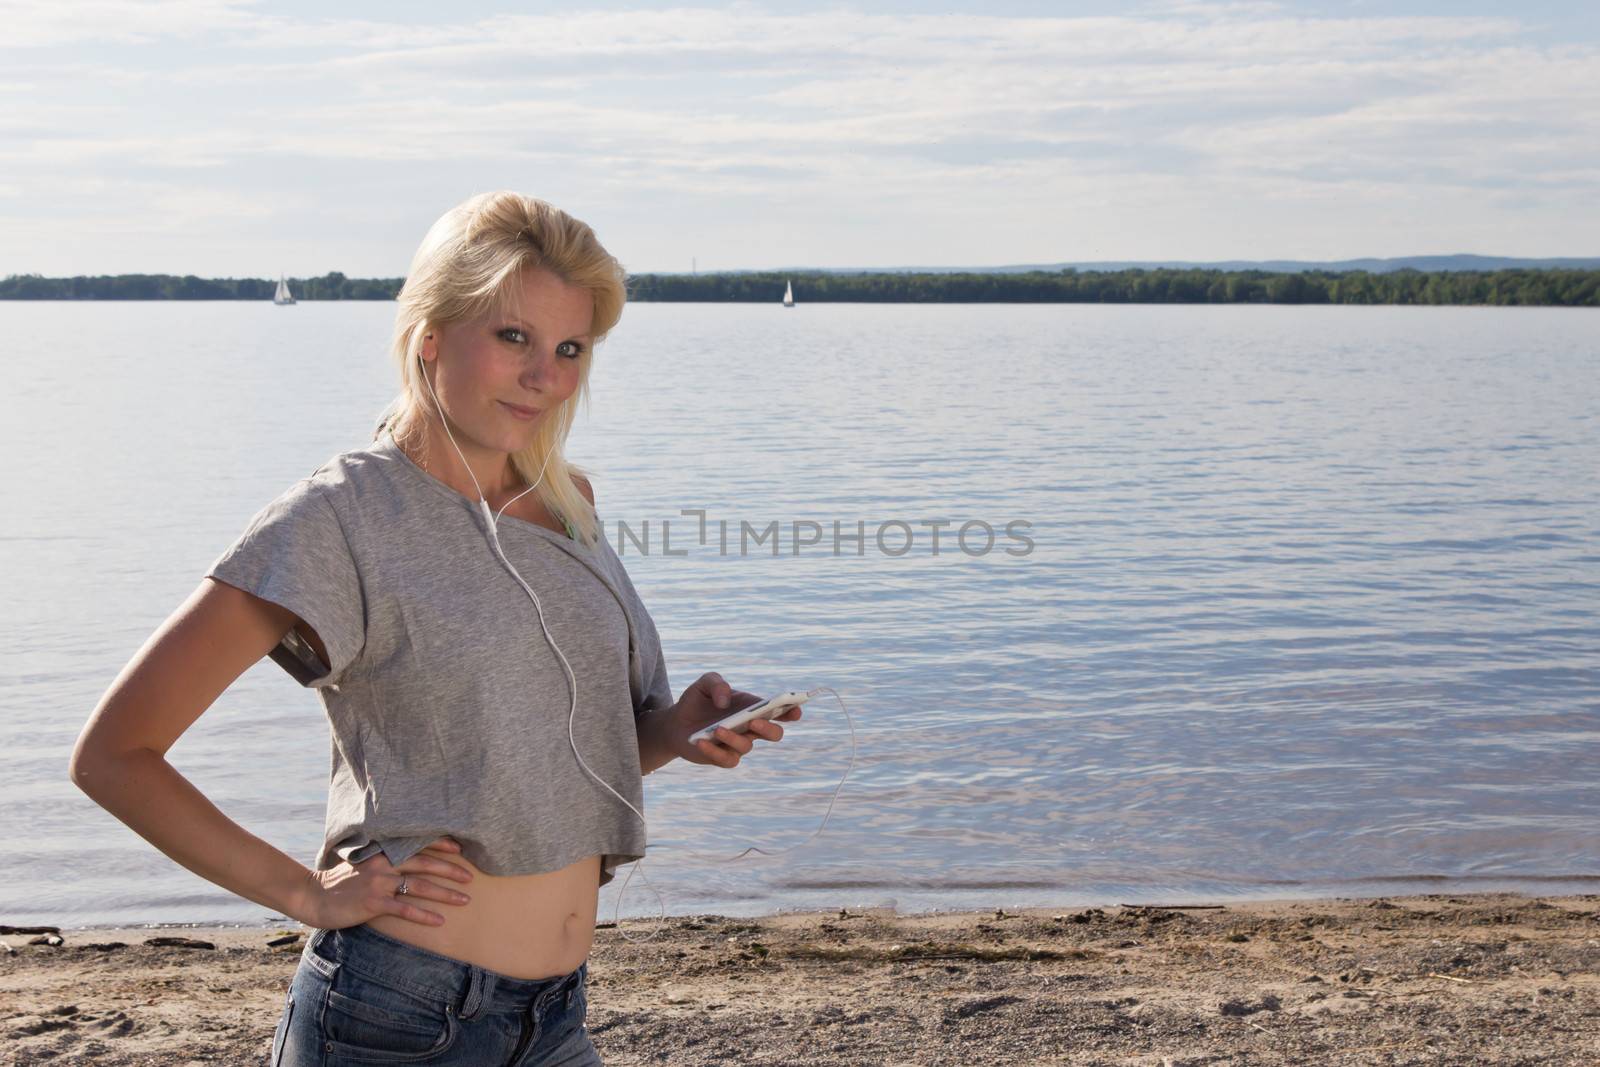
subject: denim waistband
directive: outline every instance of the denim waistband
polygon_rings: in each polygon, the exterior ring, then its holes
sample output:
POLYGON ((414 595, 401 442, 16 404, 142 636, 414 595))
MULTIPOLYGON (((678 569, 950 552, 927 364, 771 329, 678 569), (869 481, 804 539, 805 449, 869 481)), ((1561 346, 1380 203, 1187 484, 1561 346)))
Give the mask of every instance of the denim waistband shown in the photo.
POLYGON ((587 960, 571 973, 538 979, 517 978, 417 947, 362 925, 338 929, 318 929, 307 942, 302 956, 316 958, 312 966, 337 964, 426 996, 444 997, 457 1006, 460 1017, 469 1020, 486 1013, 540 1011, 549 1000, 563 995, 568 1003, 587 975, 587 960))

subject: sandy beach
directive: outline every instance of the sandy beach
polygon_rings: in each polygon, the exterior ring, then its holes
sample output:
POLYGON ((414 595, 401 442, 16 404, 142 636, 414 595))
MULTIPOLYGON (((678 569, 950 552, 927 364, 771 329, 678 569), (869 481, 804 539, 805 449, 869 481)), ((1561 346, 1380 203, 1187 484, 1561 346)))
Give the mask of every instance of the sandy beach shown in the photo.
MULTIPOLYGON (((612 928, 600 929, 591 961, 590 1031, 607 1064, 918 1064, 1105 1064, 1186 1067, 1214 1064, 1403 1064, 1590 1065, 1600 1062, 1600 895, 1556 897, 1476 894, 1249 903, 1175 908, 1132 906, 908 915, 868 911, 789 914, 756 920, 703 916, 623 923, 637 945, 612 928)), ((58 945, 49 935, 0 928, 0 1060, 7 1064, 265 1064, 283 997, 308 930, 293 924, 276 930, 207 927, 66 931, 58 945)))

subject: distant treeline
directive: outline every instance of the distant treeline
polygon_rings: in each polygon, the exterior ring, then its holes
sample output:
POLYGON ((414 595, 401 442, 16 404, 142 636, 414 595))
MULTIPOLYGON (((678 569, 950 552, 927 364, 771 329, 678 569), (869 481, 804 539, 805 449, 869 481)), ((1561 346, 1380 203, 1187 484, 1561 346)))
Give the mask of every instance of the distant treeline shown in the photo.
MULTIPOLYGON (((629 277, 630 300, 679 302, 779 302, 786 282, 792 281, 797 303, 850 302, 938 303, 1201 303, 1600 306, 1600 270, 1538 269, 1422 272, 1408 269, 1385 273, 1313 271, 1286 273, 1200 269, 1134 269, 1106 272, 1066 270, 1057 272, 995 273, 811 273, 637 274, 629 277)), ((272 300, 276 281, 255 279, 204 279, 193 276, 135 275, 59 278, 15 274, 0 281, 0 300, 272 300)), ((352 279, 335 271, 319 277, 288 280, 291 291, 300 300, 386 300, 395 298, 404 279, 352 279)))
POLYGON ((637 275, 629 279, 630 298, 647 301, 714 301, 769 302, 780 299, 786 280, 792 280, 796 304, 807 302, 1212 303, 1600 306, 1600 270, 1521 269, 1486 272, 1422 272, 1407 270, 1386 273, 1309 271, 1289 274, 1252 270, 1239 272, 1199 269, 1133 269, 1109 272, 1080 272, 1070 269, 1061 272, 993 273, 938 273, 637 275))
MULTIPOLYGON (((49 278, 36 275, 12 275, 0 281, 0 299, 51 300, 273 300, 278 281, 248 278, 204 279, 192 275, 130 274, 111 276, 49 278)), ((287 279, 292 293, 299 300, 393 300, 405 279, 350 279, 337 271, 315 278, 287 279)))

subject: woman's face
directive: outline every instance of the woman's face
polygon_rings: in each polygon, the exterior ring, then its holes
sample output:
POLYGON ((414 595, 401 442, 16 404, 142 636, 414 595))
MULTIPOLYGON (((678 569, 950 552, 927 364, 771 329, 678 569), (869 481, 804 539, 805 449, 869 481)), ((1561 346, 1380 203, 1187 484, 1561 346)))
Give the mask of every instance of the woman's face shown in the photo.
MULTIPOLYGON (((579 358, 592 343, 593 298, 588 291, 569 285, 547 269, 537 268, 522 272, 514 305, 521 314, 492 312, 482 318, 434 327, 423 339, 422 354, 435 393, 463 449, 502 453, 520 451, 531 444, 542 420, 575 392, 580 382, 579 358), (514 406, 532 413, 519 414, 514 406)), ((434 396, 423 396, 431 410, 434 396)))

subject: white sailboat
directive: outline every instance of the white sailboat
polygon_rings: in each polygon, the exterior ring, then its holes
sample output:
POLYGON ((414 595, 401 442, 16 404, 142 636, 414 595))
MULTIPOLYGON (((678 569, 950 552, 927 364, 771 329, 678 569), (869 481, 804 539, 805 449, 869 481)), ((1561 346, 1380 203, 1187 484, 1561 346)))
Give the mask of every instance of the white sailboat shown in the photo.
POLYGON ((794 300, 792 290, 792 286, 788 280, 786 280, 786 287, 783 299, 783 307, 794 307, 794 300))
POLYGON ((277 305, 292 305, 296 303, 295 299, 292 295, 288 287, 284 276, 280 274, 280 279, 274 297, 274 303, 277 305))

